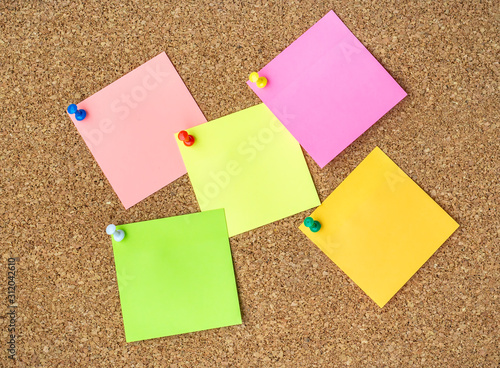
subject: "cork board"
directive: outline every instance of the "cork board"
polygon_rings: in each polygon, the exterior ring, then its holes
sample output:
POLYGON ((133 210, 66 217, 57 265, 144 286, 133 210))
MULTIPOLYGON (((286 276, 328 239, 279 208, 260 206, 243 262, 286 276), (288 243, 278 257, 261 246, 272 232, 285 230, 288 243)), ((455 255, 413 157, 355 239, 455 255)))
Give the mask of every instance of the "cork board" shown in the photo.
POLYGON ((372 1, 231 2, 117 1, 60 2, 7 0, 0 3, 0 61, 2 76, 0 83, 0 261, 2 313, 0 320, 0 366, 26 367, 497 367, 499 362, 498 312, 499 272, 498 241, 499 168, 498 91, 498 7, 491 1, 410 2, 372 1), (195 212, 199 209, 187 175, 125 211, 64 111, 69 103, 80 101, 165 50, 209 121, 260 103, 245 83, 249 73, 262 67, 332 8, 408 93, 406 98, 322 170, 305 155, 322 201, 377 144, 461 226, 382 310, 373 303, 354 283, 296 228, 308 213, 301 213, 230 239, 243 317, 243 325, 132 343, 125 342, 112 249, 104 227, 110 223, 121 224, 195 212), (8 272, 11 263, 16 270, 15 318, 10 318, 8 272), (7 350, 12 319, 15 326, 16 360, 11 360, 7 350))

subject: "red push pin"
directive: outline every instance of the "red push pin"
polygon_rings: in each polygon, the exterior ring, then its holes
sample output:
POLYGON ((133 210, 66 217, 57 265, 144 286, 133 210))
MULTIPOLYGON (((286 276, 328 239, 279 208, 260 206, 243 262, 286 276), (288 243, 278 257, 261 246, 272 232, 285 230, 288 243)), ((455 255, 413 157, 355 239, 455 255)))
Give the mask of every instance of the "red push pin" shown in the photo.
POLYGON ((184 130, 178 133, 178 139, 184 142, 185 146, 191 146, 194 144, 195 138, 191 135, 188 134, 186 130, 185 132, 184 130))

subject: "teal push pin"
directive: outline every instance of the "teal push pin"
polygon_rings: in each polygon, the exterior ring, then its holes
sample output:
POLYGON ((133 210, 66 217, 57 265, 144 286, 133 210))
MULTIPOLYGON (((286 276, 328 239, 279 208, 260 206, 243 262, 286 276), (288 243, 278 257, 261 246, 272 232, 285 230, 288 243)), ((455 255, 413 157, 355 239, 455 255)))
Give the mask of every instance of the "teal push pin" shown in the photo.
POLYGON ((67 111, 70 114, 74 114, 77 121, 81 121, 81 120, 85 119, 86 115, 86 111, 82 109, 78 109, 76 104, 72 104, 68 106, 67 111))
POLYGON ((115 241, 118 242, 122 241, 123 240, 125 236, 125 232, 122 230, 117 230, 115 225, 113 224, 109 224, 106 229, 106 233, 109 235, 112 235, 115 241))
POLYGON ((304 225, 309 228, 312 232, 317 232, 320 230, 321 226, 321 224, 317 221, 316 221, 311 217, 306 217, 304 221, 304 225))

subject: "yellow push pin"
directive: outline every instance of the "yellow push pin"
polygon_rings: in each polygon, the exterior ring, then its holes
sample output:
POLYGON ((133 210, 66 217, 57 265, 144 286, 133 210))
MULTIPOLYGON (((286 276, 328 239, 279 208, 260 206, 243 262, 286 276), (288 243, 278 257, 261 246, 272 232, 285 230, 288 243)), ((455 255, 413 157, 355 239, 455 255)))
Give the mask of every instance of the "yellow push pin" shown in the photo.
POLYGON ((267 84, 267 78, 263 77, 259 77, 257 80, 256 84, 258 88, 264 88, 267 84))
POLYGON ((256 83, 257 87, 260 88, 264 88, 267 84, 267 78, 263 77, 259 77, 259 74, 256 72, 252 72, 249 77, 249 79, 252 83, 256 83))
POLYGON ((259 74, 256 72, 252 72, 249 77, 249 79, 252 83, 256 83, 259 77, 259 74))

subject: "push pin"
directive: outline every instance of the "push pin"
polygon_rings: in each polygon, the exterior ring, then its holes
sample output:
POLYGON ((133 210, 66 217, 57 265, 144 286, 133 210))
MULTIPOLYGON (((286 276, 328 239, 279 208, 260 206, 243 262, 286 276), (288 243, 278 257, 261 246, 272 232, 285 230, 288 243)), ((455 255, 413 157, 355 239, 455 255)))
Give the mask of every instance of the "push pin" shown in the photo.
POLYGON ((77 121, 79 121, 83 120, 86 116, 86 111, 82 109, 78 109, 76 104, 70 104, 67 109, 67 112, 70 114, 74 114, 77 121))
POLYGON ((188 134, 187 131, 181 131, 180 133, 179 131, 178 138, 179 140, 183 141, 185 146, 191 146, 194 144, 195 138, 191 135, 188 134))
POLYGON ((317 221, 313 220, 313 218, 311 217, 307 217, 304 221, 304 225, 309 228, 312 232, 317 232, 320 230, 321 226, 321 224, 317 221))
POLYGON ((117 230, 115 225, 113 224, 109 224, 106 229, 106 233, 109 235, 112 235, 115 241, 118 242, 122 241, 123 240, 125 236, 125 232, 122 230, 117 230))
POLYGON ((252 83, 256 83, 257 87, 260 88, 264 88, 267 84, 267 78, 263 77, 259 77, 259 74, 256 72, 252 72, 249 77, 249 79, 252 83))

